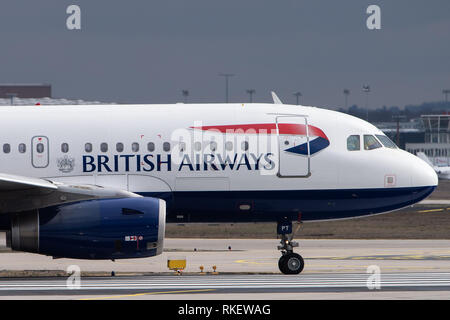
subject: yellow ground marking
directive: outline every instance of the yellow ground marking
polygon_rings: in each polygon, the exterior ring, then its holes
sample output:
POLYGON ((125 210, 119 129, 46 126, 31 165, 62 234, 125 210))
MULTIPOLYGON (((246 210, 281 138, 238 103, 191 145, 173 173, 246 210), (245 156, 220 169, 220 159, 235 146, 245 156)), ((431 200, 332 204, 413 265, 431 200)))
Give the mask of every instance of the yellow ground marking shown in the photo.
POLYGON ((102 297, 89 298, 79 299, 82 300, 94 300, 111 299, 115 299, 127 297, 134 297, 146 295, 166 294, 183 293, 188 293, 203 292, 214 291, 217 289, 199 289, 197 290, 187 290, 171 291, 151 292, 134 294, 122 295, 118 295, 102 297))
MULTIPOLYGON (((387 260, 410 261, 418 261, 433 260, 437 261, 441 260, 444 261, 448 259, 448 255, 436 253, 426 254, 414 253, 412 254, 383 255, 363 256, 353 256, 331 257, 333 256, 325 257, 316 257, 306 258, 304 259, 310 261, 319 260, 387 260)), ((242 260, 235 260, 234 263, 246 264, 259 265, 272 265, 276 262, 262 262, 240 259, 242 260)), ((450 252, 446 251, 444 252, 448 254, 450 252)))
MULTIPOLYGON (((365 270, 367 269, 367 265, 310 265, 308 270, 306 266, 302 273, 327 273, 331 271, 327 269, 332 269, 333 273, 342 273, 350 271, 354 271, 365 270), (326 269, 317 269, 318 268, 328 268, 326 269)), ((435 267, 419 266, 393 266, 389 265, 389 266, 380 265, 381 271, 393 271, 400 270, 407 271, 407 270, 434 271, 448 272, 448 268, 435 267)))
POLYGON ((233 262, 238 263, 247 264, 264 265, 272 265, 276 263, 272 262, 260 262, 245 260, 237 260, 233 262))
POLYGON ((441 212, 445 210, 444 208, 441 208, 437 209, 433 209, 425 210, 417 211, 420 213, 424 213, 437 212, 441 212))
MULTIPOLYGON (((417 255, 412 254, 408 255, 396 255, 364 256, 358 256, 336 257, 315 257, 314 260, 368 260, 433 260, 431 259, 425 259, 428 257, 438 257, 440 256, 432 255, 417 255)), ((442 257, 441 255, 441 258, 448 258, 446 257, 442 257)), ((437 260, 439 259, 434 259, 437 260)))

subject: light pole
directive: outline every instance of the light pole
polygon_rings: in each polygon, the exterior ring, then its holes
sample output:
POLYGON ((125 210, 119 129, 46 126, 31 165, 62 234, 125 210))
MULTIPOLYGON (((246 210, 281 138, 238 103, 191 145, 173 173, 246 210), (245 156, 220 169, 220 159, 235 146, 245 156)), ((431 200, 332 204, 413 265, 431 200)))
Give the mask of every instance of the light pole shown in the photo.
POLYGON ((345 109, 347 109, 348 105, 348 97, 350 93, 350 90, 348 89, 344 89, 343 91, 345 98, 345 109))
POLYGON ((441 92, 444 94, 445 98, 445 102, 448 102, 448 94, 450 93, 450 89, 445 89, 441 92))
POLYGON ((405 116, 398 115, 394 115, 393 118, 393 120, 395 120, 397 124, 396 135, 396 143, 399 148, 400 146, 400 121, 406 118, 405 116))
POLYGON ((184 103, 187 103, 187 99, 189 95, 189 90, 182 90, 182 94, 184 98, 184 103))
POLYGON ((296 92, 292 95, 296 96, 296 105, 299 105, 299 99, 302 95, 301 92, 296 92))
POLYGON ((228 103, 229 101, 229 78, 235 75, 233 74, 222 74, 222 73, 218 75, 221 76, 225 77, 225 102, 228 103))
POLYGON ((252 103, 253 101, 253 97, 252 99, 254 92, 255 94, 255 89, 247 89, 246 91, 249 95, 249 102, 252 103))
POLYGON ((366 121, 369 121, 369 116, 368 103, 368 99, 369 93, 371 90, 370 91, 370 86, 368 85, 363 85, 363 90, 366 94, 366 121))
POLYGON ((13 104, 14 106, 14 98, 18 96, 18 94, 16 93, 6 93, 6 96, 9 97, 11 102, 10 101, 12 107, 13 104))

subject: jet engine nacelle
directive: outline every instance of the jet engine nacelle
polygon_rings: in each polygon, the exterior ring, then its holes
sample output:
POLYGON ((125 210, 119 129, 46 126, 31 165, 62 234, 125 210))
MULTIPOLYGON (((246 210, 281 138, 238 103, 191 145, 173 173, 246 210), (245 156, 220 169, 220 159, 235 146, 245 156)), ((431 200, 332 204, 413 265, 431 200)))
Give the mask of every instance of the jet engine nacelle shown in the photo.
POLYGON ((7 238, 8 245, 14 250, 37 253, 64 258, 89 259, 111 259, 134 258, 154 256, 162 253, 165 230, 166 205, 164 200, 153 198, 138 198, 131 198, 96 200, 84 201, 50 207, 33 211, 14 214, 11 218, 11 228, 7 238))

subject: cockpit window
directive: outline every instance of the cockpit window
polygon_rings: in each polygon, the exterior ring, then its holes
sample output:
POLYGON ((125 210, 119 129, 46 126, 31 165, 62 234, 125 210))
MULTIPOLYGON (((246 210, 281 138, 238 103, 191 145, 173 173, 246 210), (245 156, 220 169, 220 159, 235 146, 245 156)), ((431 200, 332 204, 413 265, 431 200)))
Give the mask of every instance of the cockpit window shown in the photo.
POLYGON ((358 135, 352 135, 347 138, 347 149, 350 151, 355 151, 360 150, 360 136, 358 135))
POLYGON ((376 136, 384 146, 388 148, 397 149, 397 147, 395 143, 386 136, 384 135, 376 135, 376 136))
POLYGON ((383 147, 373 135, 364 135, 364 150, 371 150, 379 148, 383 147))

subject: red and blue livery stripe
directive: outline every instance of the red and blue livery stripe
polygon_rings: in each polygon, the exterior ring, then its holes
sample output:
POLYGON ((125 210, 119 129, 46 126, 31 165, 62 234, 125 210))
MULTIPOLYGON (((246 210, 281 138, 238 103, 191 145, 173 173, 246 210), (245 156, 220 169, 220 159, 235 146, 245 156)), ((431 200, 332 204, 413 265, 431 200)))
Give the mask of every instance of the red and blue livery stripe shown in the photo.
MULTIPOLYGON (((274 123, 266 123, 264 124, 249 124, 227 125, 204 126, 196 127, 189 127, 191 128, 206 131, 208 130, 231 134, 277 134, 281 135, 300 136, 309 136, 310 140, 309 142, 310 150, 309 154, 312 155, 324 149, 330 145, 330 141, 324 132, 320 128, 310 125, 306 126, 305 124, 289 123, 278 123, 278 125, 274 123)), ((285 150, 287 152, 303 155, 308 155, 308 143, 304 143, 297 146, 291 147, 285 150)))

